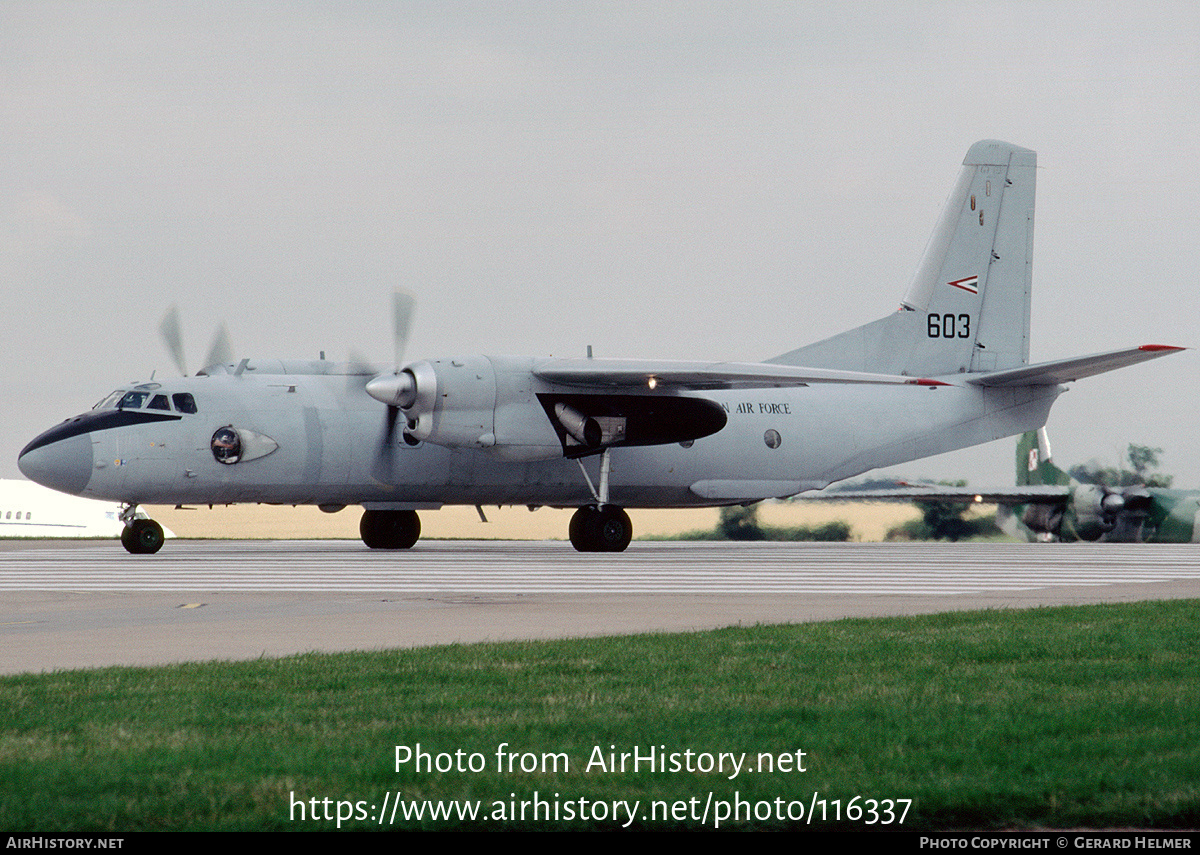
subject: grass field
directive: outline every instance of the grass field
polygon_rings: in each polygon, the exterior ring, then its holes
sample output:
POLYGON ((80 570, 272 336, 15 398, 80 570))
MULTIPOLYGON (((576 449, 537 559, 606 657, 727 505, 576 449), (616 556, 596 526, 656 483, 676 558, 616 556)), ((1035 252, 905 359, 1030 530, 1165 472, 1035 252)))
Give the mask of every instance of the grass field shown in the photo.
POLYGON ((724 811, 723 828, 798 828, 816 813, 812 828, 1194 827, 1200 823, 1200 636, 1193 600, 728 629, 707 633, 449 647, 142 669, 119 668, 0 678, 0 827, 9 830, 268 829, 337 828, 371 828, 402 799, 399 815, 440 799, 442 807, 478 808, 479 817, 395 821, 400 828, 712 828, 724 811), (619 770, 621 753, 667 753, 667 769, 619 770), (418 743, 429 767, 414 768, 418 743), (791 766, 767 771, 766 760, 791 766))

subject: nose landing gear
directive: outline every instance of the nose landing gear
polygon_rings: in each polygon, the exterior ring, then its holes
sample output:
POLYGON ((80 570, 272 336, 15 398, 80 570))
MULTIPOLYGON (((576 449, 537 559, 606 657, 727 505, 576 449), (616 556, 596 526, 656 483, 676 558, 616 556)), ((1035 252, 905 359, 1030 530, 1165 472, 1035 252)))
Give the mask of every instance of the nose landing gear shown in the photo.
POLYGON ((164 532, 161 526, 152 519, 144 518, 132 518, 127 521, 122 531, 121 538, 122 545, 130 554, 154 554, 160 550, 164 542, 164 532))

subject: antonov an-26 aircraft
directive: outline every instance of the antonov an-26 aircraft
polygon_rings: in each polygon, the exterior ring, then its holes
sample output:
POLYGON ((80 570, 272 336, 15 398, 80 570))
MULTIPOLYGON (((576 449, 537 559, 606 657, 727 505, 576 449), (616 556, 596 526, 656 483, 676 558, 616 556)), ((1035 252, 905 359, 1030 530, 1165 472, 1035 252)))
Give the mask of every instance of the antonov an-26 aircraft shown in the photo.
POLYGON ((620 552, 629 544, 633 530, 625 509, 725 505, 793 495, 868 471, 1041 428, 1065 383, 1164 355, 1180 348, 1152 345, 1029 365, 1028 356, 1036 153, 999 141, 983 141, 972 146, 907 293, 895 314, 756 364, 469 355, 404 363, 383 369, 324 361, 217 361, 190 378, 130 385, 35 438, 20 453, 19 468, 34 481, 73 494, 123 502, 124 544, 131 553, 154 553, 164 542, 159 524, 133 516, 139 503, 180 504, 254 503, 315 504, 328 511, 362 505, 361 537, 369 548, 411 548, 421 533, 417 511, 449 504, 576 507, 568 530, 572 546, 583 552, 620 552))

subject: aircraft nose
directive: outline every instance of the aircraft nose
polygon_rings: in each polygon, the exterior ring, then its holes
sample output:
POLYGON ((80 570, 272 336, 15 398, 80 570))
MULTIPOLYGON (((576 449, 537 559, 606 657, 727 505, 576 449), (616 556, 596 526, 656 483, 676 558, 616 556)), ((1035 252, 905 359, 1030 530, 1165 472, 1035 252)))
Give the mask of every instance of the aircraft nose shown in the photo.
POLYGON ((18 467, 27 478, 44 486, 70 494, 80 495, 90 481, 93 465, 93 448, 90 433, 84 433, 58 438, 54 435, 60 430, 56 428, 42 434, 23 449, 18 458, 18 467))

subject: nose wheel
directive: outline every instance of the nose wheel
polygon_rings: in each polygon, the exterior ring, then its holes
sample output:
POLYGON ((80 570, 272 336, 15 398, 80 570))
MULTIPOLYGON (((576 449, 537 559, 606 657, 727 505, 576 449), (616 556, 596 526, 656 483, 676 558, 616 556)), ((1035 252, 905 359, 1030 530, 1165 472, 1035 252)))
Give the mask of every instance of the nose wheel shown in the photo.
POLYGON ((121 539, 122 544, 127 551, 132 554, 153 554, 159 551, 164 542, 164 533, 162 527, 154 520, 143 518, 130 520, 122 530, 121 539))
POLYGON ((586 506, 578 509, 572 517, 569 526, 569 535, 570 541, 576 550, 582 552, 621 552, 626 549, 632 539, 632 524, 628 515, 622 508, 612 505, 586 506))

